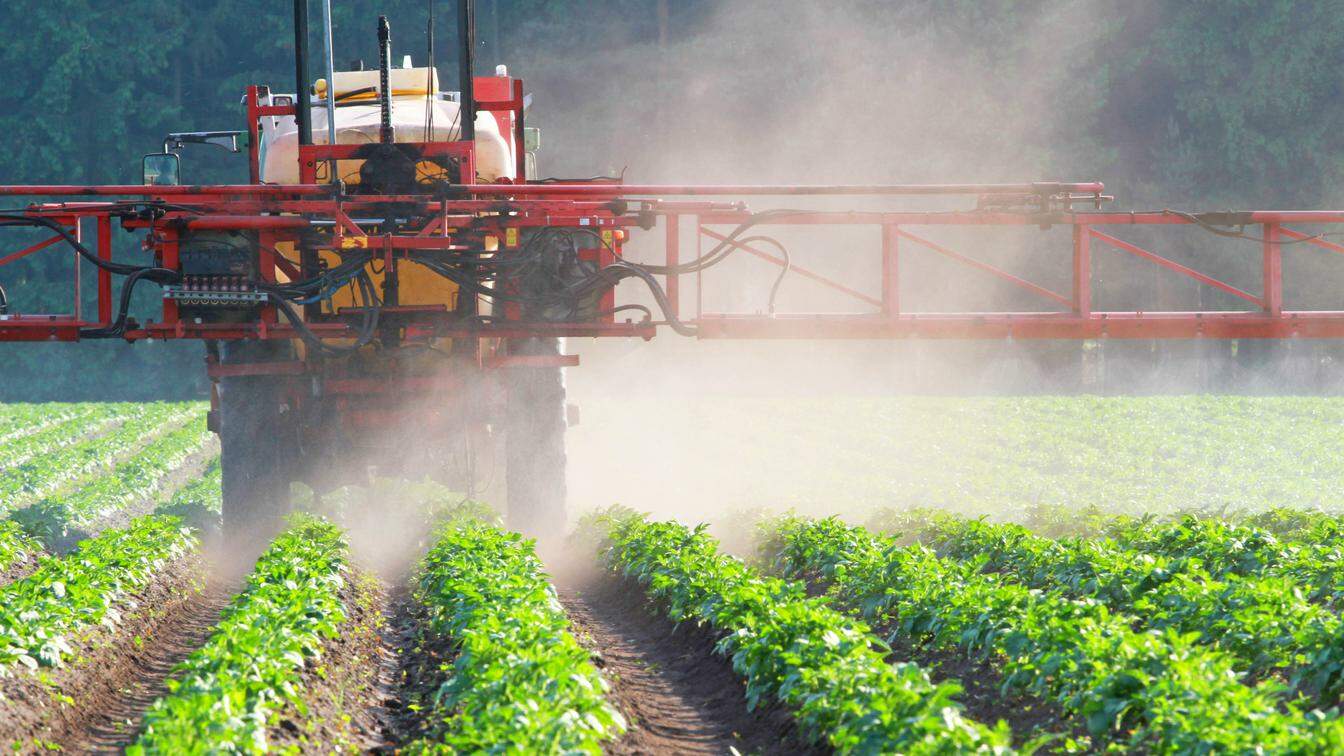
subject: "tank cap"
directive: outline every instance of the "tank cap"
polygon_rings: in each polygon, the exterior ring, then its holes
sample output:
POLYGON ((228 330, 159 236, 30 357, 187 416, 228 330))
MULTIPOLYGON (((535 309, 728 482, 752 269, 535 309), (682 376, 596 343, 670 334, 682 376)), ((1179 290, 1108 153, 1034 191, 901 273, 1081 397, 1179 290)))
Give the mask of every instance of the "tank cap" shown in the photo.
POLYGON ((503 64, 497 64, 495 71, 495 75, 498 77, 506 77, 509 75, 507 65, 503 64))

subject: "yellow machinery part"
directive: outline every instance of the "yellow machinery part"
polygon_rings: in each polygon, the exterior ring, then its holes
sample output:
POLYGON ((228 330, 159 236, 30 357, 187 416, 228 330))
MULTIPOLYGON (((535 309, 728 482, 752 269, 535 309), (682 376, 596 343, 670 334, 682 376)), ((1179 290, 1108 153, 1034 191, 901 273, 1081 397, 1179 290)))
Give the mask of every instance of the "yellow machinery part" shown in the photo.
MULTIPOLYGON (((402 262, 399 266, 399 305, 441 305, 450 310, 456 309, 459 289, 457 284, 421 266, 411 263, 402 262)), ((323 304, 323 312, 333 312, 345 308, 361 307, 363 303, 357 299, 353 287, 344 287, 336 292, 329 301, 323 304)), ((383 264, 381 258, 368 268, 370 278, 381 295, 384 275, 381 271, 383 264)), ((278 253, 291 260, 297 260, 297 253, 292 243, 283 242, 276 244, 278 253)), ((319 250, 319 255, 330 268, 340 264, 340 257, 330 250, 319 250)), ((451 345, 451 339, 435 340, 436 347, 446 351, 451 345)), ((282 271, 277 271, 277 277, 282 284, 289 279, 282 271)), ((298 345, 302 359, 304 348, 301 341, 298 345)), ((342 343, 339 339, 332 343, 342 343)))
MULTIPOLYGON (((421 305, 443 305, 450 311, 456 307, 459 287, 451 281, 419 265, 402 261, 398 268, 398 304, 410 306, 421 305)), ((326 307, 338 308, 357 307, 362 305, 350 286, 336 292, 326 307)), ((370 278, 377 289, 381 294, 384 278, 383 263, 381 258, 369 267, 370 278)), ((340 258, 331 250, 319 250, 319 254, 330 268, 340 264, 340 258)))

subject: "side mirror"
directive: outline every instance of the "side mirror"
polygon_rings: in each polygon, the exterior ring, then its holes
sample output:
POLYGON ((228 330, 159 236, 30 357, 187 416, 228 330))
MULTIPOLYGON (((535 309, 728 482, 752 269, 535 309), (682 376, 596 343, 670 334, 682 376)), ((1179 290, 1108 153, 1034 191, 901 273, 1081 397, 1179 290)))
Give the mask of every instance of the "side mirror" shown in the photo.
POLYGON ((180 184, 180 163, 178 155, 170 153, 156 153, 145 155, 142 160, 142 172, 144 185, 151 186, 172 186, 180 184))
POLYGON ((533 127, 524 127, 524 152, 535 152, 539 150, 541 146, 541 133, 539 128, 533 127))

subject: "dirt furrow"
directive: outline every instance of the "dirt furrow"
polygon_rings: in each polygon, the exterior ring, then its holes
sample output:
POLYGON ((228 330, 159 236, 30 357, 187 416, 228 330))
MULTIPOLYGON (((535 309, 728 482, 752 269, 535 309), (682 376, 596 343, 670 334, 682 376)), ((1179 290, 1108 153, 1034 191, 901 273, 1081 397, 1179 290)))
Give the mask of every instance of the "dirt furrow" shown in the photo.
POLYGON ((78 653, 60 668, 31 673, 20 670, 0 682, 4 700, 0 708, 0 728, 6 744, 23 753, 58 747, 67 752, 114 752, 135 733, 135 726, 124 724, 127 719, 135 720, 135 712, 148 704, 138 690, 161 685, 173 663, 171 658, 159 658, 173 648, 183 657, 193 646, 183 629, 205 623, 208 619, 206 584, 207 568, 199 554, 190 554, 164 566, 154 581, 135 598, 134 609, 112 628, 99 627, 71 640, 78 653), (205 612, 198 622, 190 620, 205 612))
POLYGON ((270 749, 283 752, 290 748, 301 753, 329 753, 368 752, 386 743, 385 725, 380 715, 384 702, 380 682, 383 633, 387 595, 379 580, 369 572, 353 567, 341 592, 346 618, 336 637, 324 640, 319 658, 305 667, 300 684, 307 711, 287 707, 270 727, 267 738, 270 749))
POLYGON ((62 743, 66 751, 77 753, 119 753, 138 736, 144 714, 157 698, 165 694, 175 666, 205 642, 241 582, 239 576, 210 576, 200 591, 174 610, 163 614, 152 627, 131 641, 135 648, 127 660, 136 673, 100 700, 98 708, 92 712, 81 728, 62 743))
POLYGON ((581 642, 591 649, 619 707, 631 724, 627 735, 607 748, 608 754, 726 754, 734 747, 739 753, 800 754, 818 752, 798 739, 791 718, 786 712, 764 708, 748 712, 743 685, 726 661, 712 653, 714 638, 688 624, 679 627, 650 611, 638 588, 601 580, 592 583, 562 586, 557 591, 581 642))

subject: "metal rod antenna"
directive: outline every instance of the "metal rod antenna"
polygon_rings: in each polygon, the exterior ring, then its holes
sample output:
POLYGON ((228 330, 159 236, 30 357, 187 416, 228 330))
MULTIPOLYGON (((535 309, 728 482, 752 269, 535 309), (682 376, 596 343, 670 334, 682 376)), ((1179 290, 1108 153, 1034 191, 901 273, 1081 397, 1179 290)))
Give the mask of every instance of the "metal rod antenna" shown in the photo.
POLYGON ((380 77, 379 96, 381 121, 380 128, 380 142, 384 144, 391 144, 394 140, 394 135, 392 121, 392 97, 390 79, 391 38, 389 25, 386 16, 378 16, 379 67, 380 77))
POLYGON ((474 127, 475 110, 474 93, 475 19, 474 0, 458 0, 459 15, 459 35, 460 49, 459 53, 460 79, 460 141, 473 141, 475 136, 474 127))
POLYGON ((295 70, 296 78, 295 100, 299 145, 312 145, 311 108, 309 93, 308 50, 308 35, 309 29, 307 0, 295 0, 294 5, 295 70))
MULTIPOLYGON (((337 145, 334 63, 333 26, 331 0, 323 0, 324 18, 324 36, 326 75, 327 83, 326 91, 327 107, 328 145, 337 145)), ((335 161, 332 161, 332 178, 335 179, 335 161)))

